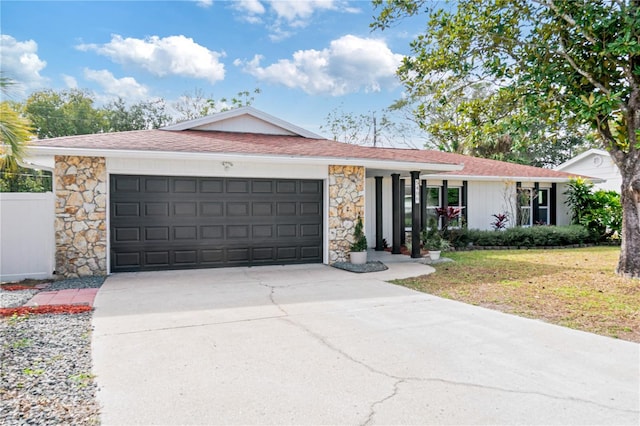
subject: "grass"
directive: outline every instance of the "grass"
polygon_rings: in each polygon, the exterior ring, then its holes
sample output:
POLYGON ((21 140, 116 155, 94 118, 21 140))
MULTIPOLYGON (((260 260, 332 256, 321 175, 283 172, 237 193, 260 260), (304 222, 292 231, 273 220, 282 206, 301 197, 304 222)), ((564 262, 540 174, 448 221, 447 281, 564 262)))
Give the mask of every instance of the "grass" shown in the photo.
POLYGON ((447 253, 455 262, 437 264, 435 273, 415 278, 393 281, 397 284, 427 293, 509 313, 607 336, 640 343, 640 280, 621 278, 614 273, 619 254, 619 247, 592 247, 579 249, 545 250, 479 251, 447 253))

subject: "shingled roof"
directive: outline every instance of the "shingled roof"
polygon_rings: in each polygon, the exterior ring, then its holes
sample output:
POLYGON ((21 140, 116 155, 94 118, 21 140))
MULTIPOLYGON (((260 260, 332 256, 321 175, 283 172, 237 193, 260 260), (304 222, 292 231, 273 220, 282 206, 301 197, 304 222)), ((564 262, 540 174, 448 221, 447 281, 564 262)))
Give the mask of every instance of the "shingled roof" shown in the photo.
POLYGON ((445 172, 444 175, 463 177, 541 178, 565 180, 575 175, 547 169, 432 150, 364 147, 325 139, 316 139, 298 136, 216 131, 178 130, 142 130, 136 131, 83 135, 36 140, 31 143, 36 152, 41 148, 60 148, 60 155, 67 149, 98 151, 130 151, 239 154, 309 158, 320 157, 324 158, 401 161, 437 164, 463 165, 463 170, 445 172))
POLYGON ((574 175, 564 172, 444 152, 429 150, 366 147, 329 140, 292 124, 251 107, 244 107, 168 126, 163 129, 82 135, 32 141, 33 152, 37 155, 61 155, 65 154, 107 156, 137 155, 150 158, 162 156, 171 158, 171 154, 181 154, 190 158, 224 156, 245 156, 266 161, 275 161, 279 158, 291 161, 319 160, 329 162, 341 160, 355 165, 361 162, 374 173, 396 170, 413 170, 417 167, 428 176, 432 173, 441 178, 445 176, 452 178, 485 179, 532 179, 558 181, 565 181, 574 175))

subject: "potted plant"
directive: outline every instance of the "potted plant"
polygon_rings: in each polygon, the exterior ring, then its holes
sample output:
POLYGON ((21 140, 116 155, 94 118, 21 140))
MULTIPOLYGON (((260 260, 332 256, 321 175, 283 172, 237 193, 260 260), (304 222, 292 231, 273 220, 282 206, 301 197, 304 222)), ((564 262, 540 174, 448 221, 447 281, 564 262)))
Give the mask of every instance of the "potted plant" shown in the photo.
POLYGON ((434 233, 427 238, 424 242, 424 248, 429 251, 429 256, 431 260, 438 260, 440 257, 442 251, 450 250, 450 244, 447 240, 442 238, 438 233, 434 233))
POLYGON ((362 220, 359 215, 354 230, 354 241, 350 247, 350 260, 352 264, 365 264, 367 261, 367 241, 363 231, 363 224, 362 220))

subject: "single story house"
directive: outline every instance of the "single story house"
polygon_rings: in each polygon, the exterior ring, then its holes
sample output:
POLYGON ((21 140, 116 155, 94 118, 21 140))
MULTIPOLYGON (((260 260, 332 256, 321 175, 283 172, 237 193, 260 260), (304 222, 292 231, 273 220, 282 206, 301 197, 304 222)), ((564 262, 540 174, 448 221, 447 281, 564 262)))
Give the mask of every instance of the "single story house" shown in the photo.
POLYGON ((362 217, 370 247, 382 250, 383 240, 387 240, 396 254, 407 232, 412 242, 416 241, 421 228, 438 207, 459 207, 463 213, 453 226, 464 220, 469 228, 490 229, 492 214, 507 212, 522 225, 569 223, 563 193, 569 173, 435 151, 363 147, 332 141, 253 108, 245 107, 173 125, 162 129, 64 137, 32 141, 28 163, 54 171, 56 274, 63 276, 105 275, 111 272, 321 262, 327 264, 347 260, 356 218, 362 217))
POLYGON ((607 151, 599 149, 590 149, 553 168, 556 170, 574 174, 599 178, 601 182, 594 182, 594 188, 609 191, 621 192, 622 178, 619 169, 607 151))

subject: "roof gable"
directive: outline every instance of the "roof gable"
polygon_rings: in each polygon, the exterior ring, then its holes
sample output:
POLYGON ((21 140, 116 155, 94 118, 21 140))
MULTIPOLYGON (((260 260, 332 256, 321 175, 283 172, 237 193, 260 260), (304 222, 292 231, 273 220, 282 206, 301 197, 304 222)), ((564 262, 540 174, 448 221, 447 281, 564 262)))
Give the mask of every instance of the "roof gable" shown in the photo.
POLYGON ((186 130, 234 132, 289 136, 297 136, 315 139, 323 139, 323 137, 295 125, 251 107, 242 107, 208 116, 186 121, 177 124, 164 127, 160 130, 170 130, 179 131, 186 130))
POLYGON ((604 156, 608 157, 610 156, 608 152, 604 150, 598 149, 590 149, 578 155, 555 167, 554 170, 563 171, 569 169, 573 165, 588 157, 597 156, 604 156))

